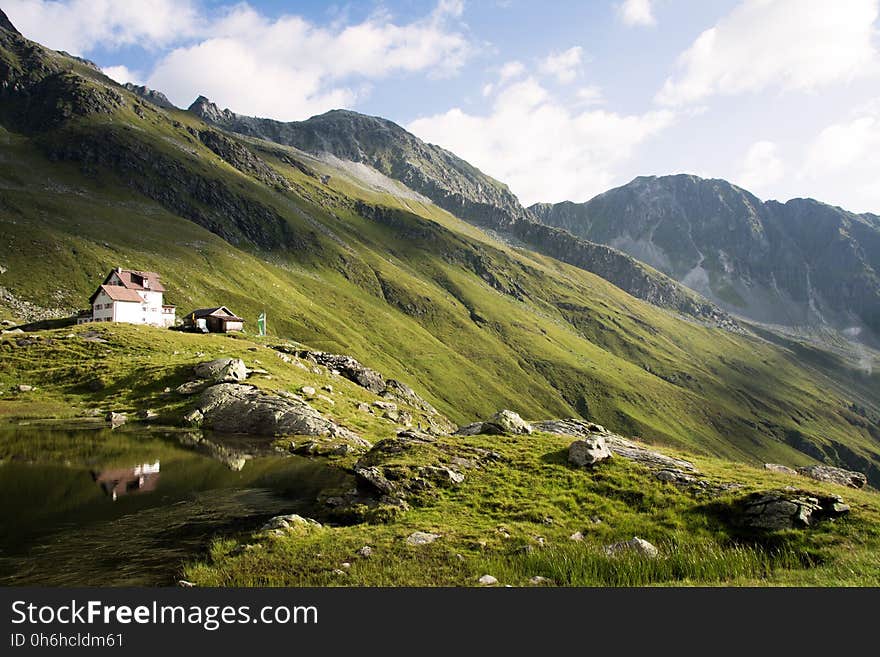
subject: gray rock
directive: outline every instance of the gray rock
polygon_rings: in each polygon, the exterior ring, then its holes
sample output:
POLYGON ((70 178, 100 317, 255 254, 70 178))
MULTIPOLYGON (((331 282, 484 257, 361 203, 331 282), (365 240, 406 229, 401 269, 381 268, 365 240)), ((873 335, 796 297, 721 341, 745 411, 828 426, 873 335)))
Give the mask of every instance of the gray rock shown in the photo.
POLYGON ((611 457, 612 453, 608 448, 603 437, 599 436, 590 436, 592 437, 580 439, 575 441, 569 446, 568 455, 568 461, 573 464, 579 467, 588 467, 607 459, 611 457))
POLYGON ((569 537, 570 540, 578 542, 582 542, 584 539, 583 533, 580 531, 578 531, 574 533, 569 537))
POLYGON ((158 418, 158 413, 151 409, 143 409, 137 412, 137 416, 139 419, 149 421, 158 418))
POLYGON ((823 482, 833 483, 853 488, 863 488, 867 482, 866 476, 862 473, 825 465, 812 465, 803 467, 797 469, 798 474, 823 482))
POLYGON ((19 384, 17 387, 17 391, 23 393, 32 391, 34 389, 33 386, 25 384, 19 384))
POLYGON ((479 584, 485 586, 493 586, 498 584, 498 580, 494 576, 487 574, 481 576, 478 580, 479 584))
POLYGON ((198 409, 194 409, 183 415, 183 421, 189 425, 196 426, 200 426, 203 420, 203 416, 202 412, 198 409))
POLYGON ((794 469, 784 465, 773 463, 765 463, 763 466, 765 470, 782 474, 792 475, 796 475, 797 471, 794 469))
POLYGON ((187 396, 193 395, 202 392, 209 384, 205 381, 200 380, 196 381, 190 381, 180 385, 175 389, 175 393, 187 396))
POLYGON ((647 541, 638 537, 633 537, 631 540, 620 542, 605 546, 604 551, 610 555, 615 555, 630 552, 636 553, 649 558, 655 558, 659 555, 659 551, 654 545, 647 541))
POLYGON ((106 417, 106 420, 110 423, 111 427, 115 427, 123 425, 127 422, 127 417, 125 413, 109 412, 106 417))
POLYGON ((364 558, 369 558, 372 554, 373 550, 371 546, 367 545, 360 548, 357 552, 357 556, 364 558))
POLYGON ((470 436, 475 435, 479 435, 483 433, 483 422, 476 422, 458 428, 455 432, 455 435, 470 436))
POLYGON ((377 467, 373 466, 368 467, 355 464, 354 471, 357 481, 378 492, 385 495, 391 495, 397 492, 397 486, 387 479, 377 467))
POLYGON ((240 359, 225 358, 222 358, 198 364, 194 367, 194 375, 200 379, 217 383, 232 383, 244 381, 247 377, 248 371, 244 361, 240 359))
POLYGON ((204 416, 202 425, 206 428, 224 432, 267 435, 272 436, 291 435, 329 436, 361 445, 365 442, 354 433, 335 424, 305 402, 263 392, 249 385, 224 383, 210 386, 202 393, 198 407, 204 416))
POLYGON ((508 410, 501 410, 484 422, 481 433, 518 434, 532 434, 532 427, 527 423, 515 412, 508 410))
POLYGON ((271 519, 261 527, 260 531, 280 530, 289 531, 294 531, 319 529, 323 526, 313 519, 304 517, 297 514, 290 514, 276 516, 271 519))
POLYGON ((307 397, 312 397, 316 395, 316 389, 311 386, 303 386, 300 388, 300 392, 307 397))
POLYGON ((849 512, 849 508, 839 496, 817 496, 807 492, 794 490, 783 490, 754 493, 742 501, 743 513, 743 523, 749 527, 773 531, 811 526, 820 521, 843 516, 849 512))
POLYGON ((418 546, 432 543, 441 537, 440 535, 427 532, 417 531, 408 536, 405 541, 407 545, 414 546, 418 546))

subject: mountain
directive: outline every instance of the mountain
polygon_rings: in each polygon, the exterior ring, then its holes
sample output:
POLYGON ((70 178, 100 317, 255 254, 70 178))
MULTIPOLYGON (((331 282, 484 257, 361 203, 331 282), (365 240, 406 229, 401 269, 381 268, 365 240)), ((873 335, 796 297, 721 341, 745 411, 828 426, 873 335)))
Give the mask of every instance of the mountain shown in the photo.
MULTIPOLYGON (((594 420, 620 433, 726 458, 799 464, 827 462, 864 471, 875 485, 880 481, 880 378, 878 371, 800 342, 729 330, 646 303, 587 269, 620 265, 622 274, 656 292, 705 303, 664 276, 609 247, 595 245, 536 222, 519 207, 485 209, 494 219, 475 220, 480 203, 513 203, 504 189, 450 154, 413 140, 409 157, 394 154, 407 133, 382 120, 337 112, 309 121, 300 148, 218 126, 189 111, 161 107, 120 86, 84 62, 46 48, 7 28, 0 33, 0 321, 67 317, 84 304, 111 266, 161 272, 167 299, 183 312, 223 304, 247 320, 251 332, 258 313, 267 312, 270 340, 294 340, 318 350, 347 355, 410 386, 454 422, 464 424, 509 407, 529 419, 574 416, 594 420), (325 136, 339 155, 318 151, 325 136), (407 170, 405 160, 425 159, 425 164, 407 170), (381 131, 373 144, 363 125, 381 131), (441 181, 453 201, 442 202, 441 181)), ((74 351, 42 372, 48 381, 89 408, 128 382, 83 351, 74 351), (88 387, 96 376, 105 381, 101 392, 88 387)), ((132 343, 130 356, 154 374, 161 365, 132 343)), ((5 340, 2 362, 18 362, 16 340, 5 340)), ((5 418, 17 402, 4 392, 0 409, 5 418)), ((0 369, 0 390, 9 391, 17 382, 0 369)), ((162 331, 147 332, 158 344, 166 340, 162 331)))
POLYGON ((391 121, 344 110, 334 110, 301 122, 285 122, 239 115, 227 109, 222 110, 201 95, 188 110, 208 123, 231 132, 287 145, 320 157, 365 164, 428 198, 440 207, 461 218, 507 239, 601 276, 638 298, 720 325, 732 326, 734 322, 716 307, 653 269, 615 249, 584 240, 536 221, 507 187, 441 147, 424 142, 391 121))
POLYGON ((829 326, 874 342, 880 334, 880 218, 874 215, 859 215, 810 199, 794 199, 784 203, 764 202, 748 192, 723 180, 708 180, 689 175, 641 177, 583 203, 537 204, 529 210, 546 224, 565 229, 578 236, 618 248, 664 272, 729 311, 755 321, 790 326, 829 326))
POLYGON ((125 83, 122 87, 132 92, 158 106, 168 109, 177 109, 162 92, 154 90, 142 85, 136 85, 132 83, 125 83))

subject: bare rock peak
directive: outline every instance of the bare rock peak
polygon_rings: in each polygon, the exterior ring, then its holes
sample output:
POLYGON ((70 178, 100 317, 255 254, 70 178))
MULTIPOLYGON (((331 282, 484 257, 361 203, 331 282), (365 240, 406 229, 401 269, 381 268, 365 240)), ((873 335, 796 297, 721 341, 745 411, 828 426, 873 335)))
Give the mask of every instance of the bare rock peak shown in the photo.
POLYGON ((12 32, 16 34, 21 34, 14 26, 9 19, 5 13, 0 8, 0 29, 12 32))

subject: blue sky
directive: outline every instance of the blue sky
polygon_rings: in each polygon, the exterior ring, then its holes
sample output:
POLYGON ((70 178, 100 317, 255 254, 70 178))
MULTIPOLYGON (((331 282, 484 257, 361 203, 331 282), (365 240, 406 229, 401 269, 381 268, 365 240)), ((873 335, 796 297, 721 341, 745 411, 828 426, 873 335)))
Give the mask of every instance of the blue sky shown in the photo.
POLYGON ((392 119, 427 140, 445 146, 510 186, 524 203, 586 199, 637 176, 684 172, 729 179, 766 199, 811 196, 857 211, 880 212, 880 55, 878 51, 878 0, 618 0, 531 2, 524 0, 399 0, 338 3, 269 0, 232 3, 219 0, 152 0, 146 3, 105 0, 3 0, 2 7, 24 34, 49 46, 91 58, 117 81, 136 81, 160 90, 184 108, 200 93, 239 113, 296 121, 339 106, 392 119))

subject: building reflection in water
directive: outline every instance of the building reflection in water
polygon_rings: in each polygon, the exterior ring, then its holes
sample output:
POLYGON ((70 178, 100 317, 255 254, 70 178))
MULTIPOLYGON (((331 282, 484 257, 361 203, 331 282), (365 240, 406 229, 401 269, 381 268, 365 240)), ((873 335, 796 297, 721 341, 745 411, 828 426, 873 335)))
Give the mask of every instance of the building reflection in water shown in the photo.
POLYGON ((99 484, 104 493, 115 501, 120 495, 148 492, 156 489, 160 473, 160 463, 158 460, 151 464, 146 463, 127 468, 110 469, 91 472, 93 480, 99 484))

